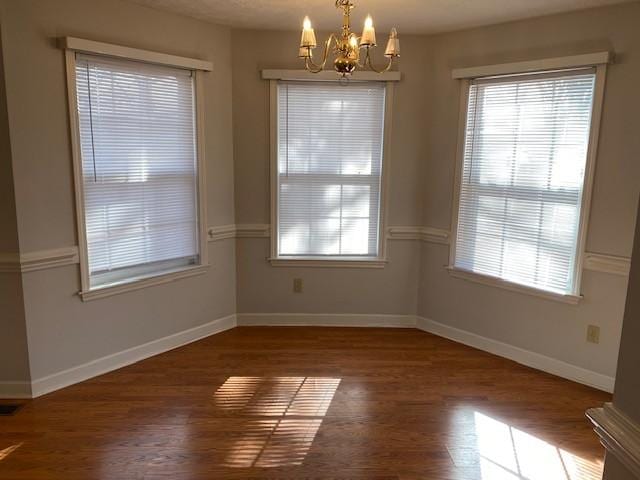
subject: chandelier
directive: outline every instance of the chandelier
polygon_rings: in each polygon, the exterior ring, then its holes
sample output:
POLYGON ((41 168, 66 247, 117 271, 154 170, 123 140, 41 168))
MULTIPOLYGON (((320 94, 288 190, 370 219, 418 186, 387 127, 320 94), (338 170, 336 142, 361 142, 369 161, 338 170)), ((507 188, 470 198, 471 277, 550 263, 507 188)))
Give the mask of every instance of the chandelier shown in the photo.
POLYGON ((364 28, 361 38, 351 31, 350 18, 351 11, 355 8, 351 0, 335 0, 335 7, 343 9, 343 18, 342 33, 338 35, 332 33, 325 43, 321 63, 314 63, 312 50, 317 47, 315 34, 308 16, 304 18, 302 35, 299 53, 299 57, 304 59, 306 69, 313 73, 318 73, 324 70, 332 47, 335 54, 334 68, 337 73, 345 77, 351 74, 357 69, 369 70, 382 74, 390 69, 395 58, 400 57, 400 49, 398 35, 396 29, 392 28, 384 55, 389 59, 387 67, 377 69, 372 63, 370 55, 370 49, 376 46, 376 37, 372 17, 368 16, 364 24, 364 28), (361 49, 363 58, 361 64, 361 49))

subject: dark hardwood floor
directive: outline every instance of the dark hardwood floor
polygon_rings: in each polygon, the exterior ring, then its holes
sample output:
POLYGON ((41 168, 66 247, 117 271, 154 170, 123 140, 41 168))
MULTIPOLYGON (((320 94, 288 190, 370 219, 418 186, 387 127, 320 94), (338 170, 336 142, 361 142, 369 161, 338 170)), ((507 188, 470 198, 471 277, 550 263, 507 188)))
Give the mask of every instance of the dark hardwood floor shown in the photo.
POLYGON ((0 417, 0 479, 16 479, 338 479, 593 480, 600 478, 603 451, 583 414, 586 409, 610 400, 609 395, 416 330, 325 328, 244 328, 224 333, 28 402, 14 417, 0 417))

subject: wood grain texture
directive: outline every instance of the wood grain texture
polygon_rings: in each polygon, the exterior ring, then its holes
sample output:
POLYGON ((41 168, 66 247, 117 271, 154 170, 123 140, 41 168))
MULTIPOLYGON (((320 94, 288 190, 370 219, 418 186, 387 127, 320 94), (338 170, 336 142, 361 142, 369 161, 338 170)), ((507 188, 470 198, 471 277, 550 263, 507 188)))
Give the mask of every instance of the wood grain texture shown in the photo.
POLYGON ((533 479, 596 480, 600 472, 604 452, 583 413, 586 409, 611 400, 609 395, 417 330, 289 327, 240 327, 28 402, 14 417, 0 417, 0 479, 369 479, 533 479))

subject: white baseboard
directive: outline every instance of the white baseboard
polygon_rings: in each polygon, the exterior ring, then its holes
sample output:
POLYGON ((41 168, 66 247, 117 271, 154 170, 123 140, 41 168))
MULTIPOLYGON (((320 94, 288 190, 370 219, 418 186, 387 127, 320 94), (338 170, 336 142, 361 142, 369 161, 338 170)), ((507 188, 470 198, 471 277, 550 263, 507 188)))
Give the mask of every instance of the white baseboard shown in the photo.
POLYGON ((4 382, 0 382, 0 399, 26 399, 31 398, 31 386, 30 382, 6 382, 2 381, 4 382))
POLYGON ((221 318, 200 326, 159 339, 110 355, 86 363, 36 380, 31 383, 25 382, 0 382, 0 398, 34 398, 122 367, 238 326, 317 326, 352 327, 416 328, 517 362, 530 367, 609 392, 613 392, 614 378, 594 372, 530 351, 424 318, 410 315, 358 314, 263 313, 242 313, 221 318))
POLYGON ((595 372, 549 357, 466 331, 430 320, 419 316, 416 322, 419 329, 508 359, 533 368, 567 379, 611 393, 614 387, 615 378, 595 372))
POLYGON ((237 326, 320 326, 343 327, 375 327, 398 328, 416 328, 416 318, 412 315, 359 314, 321 314, 299 313, 239 313, 237 316, 237 326))
POLYGON ((123 367, 201 339, 232 328, 236 327, 236 315, 230 315, 196 327, 162 338, 113 354, 83 364, 33 381, 31 385, 31 394, 33 398, 40 396, 65 387, 123 367))

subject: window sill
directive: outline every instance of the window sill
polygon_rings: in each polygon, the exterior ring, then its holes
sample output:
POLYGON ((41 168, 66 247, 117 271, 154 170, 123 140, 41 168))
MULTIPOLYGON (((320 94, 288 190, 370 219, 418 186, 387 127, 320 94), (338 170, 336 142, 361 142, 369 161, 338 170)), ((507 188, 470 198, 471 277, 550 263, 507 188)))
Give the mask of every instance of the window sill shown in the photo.
POLYGON ((362 259, 351 257, 340 258, 336 257, 321 258, 313 257, 299 257, 295 258, 289 257, 268 258, 272 266, 283 267, 308 267, 331 268, 384 268, 388 262, 385 258, 370 258, 362 259))
POLYGON ((557 293, 543 290, 533 287, 522 285, 498 278, 489 276, 450 266, 447 269, 452 277, 458 278, 515 292, 530 295, 536 297, 568 304, 577 305, 583 297, 580 295, 557 293))
POLYGON ((152 276, 148 276, 135 279, 126 282, 99 287, 86 291, 79 292, 80 297, 85 302, 146 288, 172 282, 181 279, 203 274, 207 271, 209 265, 197 265, 175 270, 169 271, 152 276))

